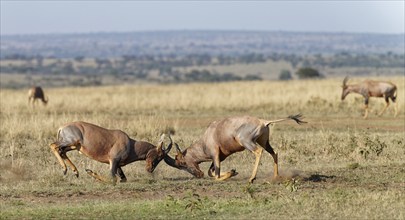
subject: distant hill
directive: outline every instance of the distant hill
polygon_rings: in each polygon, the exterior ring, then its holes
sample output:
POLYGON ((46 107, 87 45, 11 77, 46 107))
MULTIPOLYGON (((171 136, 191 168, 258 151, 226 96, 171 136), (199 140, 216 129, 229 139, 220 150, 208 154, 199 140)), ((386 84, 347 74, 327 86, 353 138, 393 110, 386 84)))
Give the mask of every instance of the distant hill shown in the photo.
POLYGON ((94 58, 111 58, 131 55, 135 56, 142 55, 183 55, 200 54, 215 55, 238 56, 251 53, 267 55, 272 54, 294 54, 298 55, 313 54, 335 54, 339 53, 360 54, 384 54, 389 53, 404 54, 405 42, 405 34, 342 33, 328 33, 267 31, 193 31, 166 31, 144 32, 110 33, 64 34, 22 35, 1 35, 0 59, 14 55, 51 57, 60 58, 74 58, 80 56, 94 58))

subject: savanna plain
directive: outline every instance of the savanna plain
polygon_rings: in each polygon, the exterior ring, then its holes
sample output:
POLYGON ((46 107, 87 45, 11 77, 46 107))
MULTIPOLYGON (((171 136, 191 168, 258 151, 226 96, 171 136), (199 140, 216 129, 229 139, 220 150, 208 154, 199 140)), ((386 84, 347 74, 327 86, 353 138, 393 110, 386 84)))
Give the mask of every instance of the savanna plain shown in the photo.
MULTIPOLYGON (((27 105, 27 89, 10 90, 0 89, 0 158, 0 219, 198 219, 405 219, 405 80, 404 76, 373 78, 392 81, 398 85, 398 116, 394 119, 393 106, 389 107, 383 116, 379 117, 375 114, 383 108, 385 102, 380 98, 371 98, 369 118, 363 120, 363 98, 356 94, 349 95, 344 102, 340 101, 342 79, 234 82, 205 84, 147 85, 135 85, 87 87, 44 88, 49 100, 47 107, 39 104, 33 108, 27 105), (277 181, 272 180, 273 160, 269 154, 263 153, 256 181, 252 184, 247 184, 254 165, 254 155, 247 151, 234 154, 221 163, 221 171, 235 169, 240 174, 225 181, 215 181, 206 174, 210 163, 200 164, 206 176, 199 180, 187 173, 168 166, 163 160, 152 174, 146 173, 144 160, 122 167, 129 181, 114 186, 97 181, 86 174, 85 167, 108 176, 109 166, 89 159, 75 151, 67 153, 79 169, 80 175, 77 179, 70 169, 64 177, 61 167, 50 150, 49 144, 55 141, 58 127, 68 122, 80 120, 96 124, 106 128, 123 130, 132 138, 157 144, 161 133, 175 132, 171 137, 184 149, 200 138, 211 121, 229 116, 240 115, 250 115, 265 119, 275 119, 302 112, 308 124, 298 125, 291 121, 278 124, 271 128, 270 142, 279 156, 280 173, 283 178, 277 181)), ((365 78, 352 78, 350 83, 359 82, 365 78)), ((174 148, 169 154, 174 157, 174 148)))

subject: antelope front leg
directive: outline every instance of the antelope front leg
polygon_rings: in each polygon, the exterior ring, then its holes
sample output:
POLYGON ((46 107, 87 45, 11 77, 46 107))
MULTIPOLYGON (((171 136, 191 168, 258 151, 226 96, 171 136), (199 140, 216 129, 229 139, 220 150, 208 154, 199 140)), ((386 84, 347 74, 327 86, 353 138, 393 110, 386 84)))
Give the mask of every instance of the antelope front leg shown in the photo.
MULTIPOLYGON (((213 165, 214 163, 215 175, 215 180, 220 181, 226 180, 227 179, 238 174, 234 169, 229 172, 223 173, 220 172, 220 160, 218 155, 214 160, 213 165)), ((210 172, 211 168, 209 171, 209 176, 210 174, 210 172)))
POLYGON ((117 177, 115 177, 109 178, 98 174, 98 173, 91 171, 93 170, 87 169, 86 170, 87 174, 98 180, 102 182, 114 184, 112 185, 115 185, 117 181, 117 177))
POLYGON ((368 116, 368 105, 369 99, 367 96, 365 99, 365 113, 363 118, 366 119, 368 116))
POLYGON ((368 118, 368 105, 365 105, 365 112, 363 118, 366 119, 368 118))
POLYGON ((51 150, 54 154, 58 160, 60 164, 63 168, 63 172, 65 176, 67 172, 67 168, 66 165, 64 161, 59 153, 59 146, 58 146, 54 143, 53 142, 50 146, 51 150))
POLYGON ((236 176, 238 174, 235 169, 232 169, 231 171, 223 173, 221 173, 219 177, 217 176, 215 176, 215 180, 220 181, 222 181, 228 179, 233 176, 236 176))
POLYGON ((394 106, 394 117, 397 117, 398 111, 397 103, 395 101, 394 106))
MULTIPOLYGON (((213 177, 215 177, 214 172, 215 172, 215 168, 214 163, 212 163, 208 171, 208 176, 213 177)), ((231 173, 231 177, 234 176, 238 175, 238 171, 237 173, 235 169, 233 169, 229 172, 231 173)), ((228 175, 227 174, 227 173, 221 173, 220 176, 228 175)))
POLYGON ((110 160, 110 170, 111 174, 110 178, 106 177, 103 176, 96 173, 89 169, 86 169, 87 174, 103 182, 110 183, 113 185, 116 185, 118 172, 119 165, 118 167, 119 161, 120 160, 114 159, 112 160, 110 160))
POLYGON ((119 175, 121 180, 119 181, 122 182, 127 182, 127 179, 124 173, 125 172, 123 172, 121 167, 120 166, 117 170, 118 174, 119 175))
POLYGON ((388 107, 389 106, 389 102, 388 98, 389 97, 385 98, 386 104, 384 108, 382 110, 378 115, 381 116, 382 116, 382 115, 388 107))

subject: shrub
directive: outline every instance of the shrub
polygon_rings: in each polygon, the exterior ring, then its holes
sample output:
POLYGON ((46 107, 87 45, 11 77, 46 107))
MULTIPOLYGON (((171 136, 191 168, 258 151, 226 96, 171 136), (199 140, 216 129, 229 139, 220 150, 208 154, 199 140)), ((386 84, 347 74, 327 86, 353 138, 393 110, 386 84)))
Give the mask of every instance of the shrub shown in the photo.
POLYGON ((323 77, 318 71, 318 70, 308 67, 303 67, 305 68, 301 68, 295 73, 298 75, 299 79, 316 78, 323 78, 323 77))
POLYGON ((291 75, 290 71, 286 70, 282 70, 280 73, 279 78, 279 80, 290 80, 292 79, 292 75, 291 75))

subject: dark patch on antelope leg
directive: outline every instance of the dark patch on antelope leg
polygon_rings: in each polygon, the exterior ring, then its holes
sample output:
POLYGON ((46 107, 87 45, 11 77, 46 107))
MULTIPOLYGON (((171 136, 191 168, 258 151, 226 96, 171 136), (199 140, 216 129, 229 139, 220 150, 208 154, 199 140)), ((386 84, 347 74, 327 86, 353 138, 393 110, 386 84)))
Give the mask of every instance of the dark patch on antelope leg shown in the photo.
POLYGON ((121 167, 120 166, 117 170, 119 176, 121 180, 119 181, 122 182, 127 182, 127 179, 121 167))

